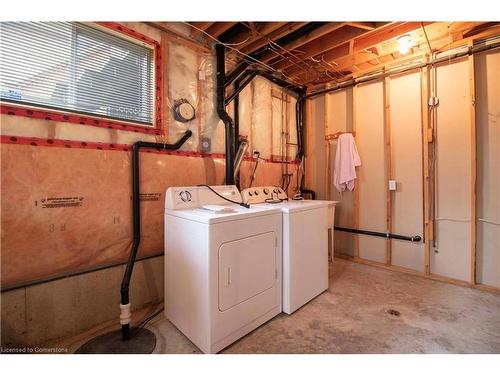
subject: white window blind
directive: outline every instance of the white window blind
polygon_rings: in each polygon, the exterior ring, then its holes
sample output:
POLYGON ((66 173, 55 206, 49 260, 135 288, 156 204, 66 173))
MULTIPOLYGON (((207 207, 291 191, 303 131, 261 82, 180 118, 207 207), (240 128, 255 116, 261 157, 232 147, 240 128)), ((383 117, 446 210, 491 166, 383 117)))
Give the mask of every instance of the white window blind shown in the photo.
POLYGON ((133 122, 151 126, 154 125, 154 52, 152 48, 129 40, 106 31, 75 22, 1 22, 0 56, 0 80, 1 100, 34 106, 133 122))

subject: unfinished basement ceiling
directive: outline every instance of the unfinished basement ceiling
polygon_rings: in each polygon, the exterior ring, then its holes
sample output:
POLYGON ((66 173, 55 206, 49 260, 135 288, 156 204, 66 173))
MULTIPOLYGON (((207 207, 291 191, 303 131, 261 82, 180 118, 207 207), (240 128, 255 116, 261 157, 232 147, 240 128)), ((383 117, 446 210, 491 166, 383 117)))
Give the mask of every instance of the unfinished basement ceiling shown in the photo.
MULTIPOLYGON (((499 32, 500 22, 185 22, 191 29, 191 39, 207 46, 218 41, 227 45, 227 58, 236 63, 244 59, 271 71, 277 76, 295 84, 311 87, 341 81, 395 65, 400 65, 416 59, 424 57, 432 52, 439 52, 459 46, 479 37, 487 37, 499 32), (407 53, 401 54, 399 50, 398 38, 407 34, 411 40, 411 47, 407 53)), ((166 26, 165 22, 155 22, 157 26, 166 26)))

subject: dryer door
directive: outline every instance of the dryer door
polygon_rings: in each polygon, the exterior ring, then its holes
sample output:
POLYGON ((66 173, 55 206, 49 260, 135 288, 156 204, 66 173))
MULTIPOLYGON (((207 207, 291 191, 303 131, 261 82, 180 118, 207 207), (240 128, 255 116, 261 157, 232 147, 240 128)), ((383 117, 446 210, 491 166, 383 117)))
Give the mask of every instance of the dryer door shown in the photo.
POLYGON ((277 240, 274 232, 268 232, 237 240, 224 243, 219 247, 219 311, 225 311, 273 287, 277 281, 277 265, 276 252, 277 240))

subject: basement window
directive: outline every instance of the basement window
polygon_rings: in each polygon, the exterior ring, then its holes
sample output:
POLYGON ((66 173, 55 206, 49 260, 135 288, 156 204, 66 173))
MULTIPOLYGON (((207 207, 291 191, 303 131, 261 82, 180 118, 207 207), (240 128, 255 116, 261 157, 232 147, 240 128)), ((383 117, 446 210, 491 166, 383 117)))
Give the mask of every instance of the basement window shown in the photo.
MULTIPOLYGON (((155 127, 155 47, 138 39, 119 34, 105 27, 74 22, 1 22, 0 65, 0 79, 1 101, 5 103, 34 107, 55 112, 61 111, 70 113, 126 122, 147 127, 155 127)), ((84 123, 78 115, 79 122, 84 123)))

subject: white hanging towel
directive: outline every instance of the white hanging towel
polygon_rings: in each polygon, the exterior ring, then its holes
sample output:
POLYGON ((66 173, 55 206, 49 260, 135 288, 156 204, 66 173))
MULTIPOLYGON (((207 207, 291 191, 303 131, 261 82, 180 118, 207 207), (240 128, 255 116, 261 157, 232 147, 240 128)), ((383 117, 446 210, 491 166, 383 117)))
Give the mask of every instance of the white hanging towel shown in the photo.
POLYGON ((349 133, 339 135, 338 140, 335 159, 333 181, 334 185, 339 192, 343 192, 347 189, 351 191, 353 190, 356 177, 356 172, 355 167, 360 166, 361 162, 353 136, 349 133))

